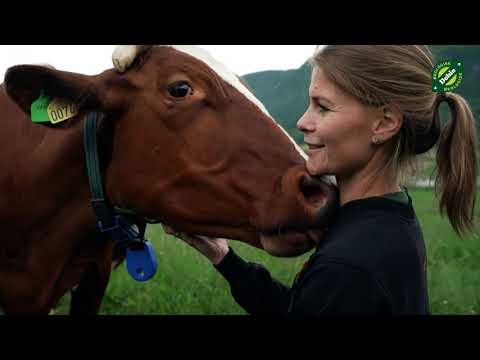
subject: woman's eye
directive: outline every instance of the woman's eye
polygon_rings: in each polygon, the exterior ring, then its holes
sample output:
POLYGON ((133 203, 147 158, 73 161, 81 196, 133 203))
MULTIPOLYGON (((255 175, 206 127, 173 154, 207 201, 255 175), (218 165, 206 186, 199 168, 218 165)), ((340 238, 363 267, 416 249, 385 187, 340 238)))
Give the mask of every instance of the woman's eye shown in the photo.
POLYGON ((172 84, 168 86, 168 91, 170 95, 177 98, 181 98, 192 94, 193 90, 190 85, 186 82, 185 81, 181 81, 172 84))
POLYGON ((330 111, 330 109, 318 103, 316 104, 317 106, 320 110, 320 112, 325 112, 330 111))

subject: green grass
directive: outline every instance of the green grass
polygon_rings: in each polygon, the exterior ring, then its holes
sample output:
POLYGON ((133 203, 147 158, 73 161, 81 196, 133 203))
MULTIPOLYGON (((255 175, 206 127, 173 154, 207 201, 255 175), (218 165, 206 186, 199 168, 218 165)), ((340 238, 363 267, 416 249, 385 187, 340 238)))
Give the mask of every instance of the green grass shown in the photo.
POLYGON ((428 257, 428 274, 430 303, 433 314, 480 314, 480 233, 478 225, 480 219, 478 207, 476 211, 477 231, 462 239, 456 235, 446 218, 439 217, 437 202, 434 198, 432 192, 427 190, 416 190, 412 194, 417 215, 421 223, 427 245, 428 257))
MULTIPOLYGON (((165 314, 171 315, 182 314, 195 315, 206 314, 225 315, 246 314, 232 298, 228 284, 206 259, 186 244, 164 233, 159 225, 150 225, 147 233, 155 248, 158 262, 158 271, 154 278, 144 283, 138 283, 129 277, 123 264, 113 272, 103 303, 100 314, 110 315, 165 314)), ((455 234, 446 219, 440 217, 432 192, 427 190, 410 191, 413 198, 416 211, 422 226, 428 250, 428 262, 429 292, 431 309, 433 314, 480 314, 480 243, 478 233, 462 239, 455 234)), ((230 244, 243 259, 264 264, 277 279, 288 285, 292 282, 295 275, 311 253, 292 259, 276 258, 239 242, 234 241, 230 244)), ((70 297, 66 294, 55 310, 55 314, 67 314, 70 297)))

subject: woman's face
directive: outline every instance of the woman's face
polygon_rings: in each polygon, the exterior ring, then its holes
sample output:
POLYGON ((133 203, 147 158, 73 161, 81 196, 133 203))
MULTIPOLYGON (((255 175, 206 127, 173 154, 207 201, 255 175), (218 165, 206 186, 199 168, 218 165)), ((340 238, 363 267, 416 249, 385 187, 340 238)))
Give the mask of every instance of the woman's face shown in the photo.
POLYGON ((307 169, 313 175, 334 175, 338 177, 349 176, 364 168, 374 155, 374 149, 372 145, 373 130, 380 115, 379 110, 365 106, 348 94, 343 91, 325 77, 322 69, 315 67, 313 71, 309 92, 310 102, 309 107, 297 124, 298 129, 304 133, 304 141, 308 146, 307 153, 310 157, 307 163, 307 169))

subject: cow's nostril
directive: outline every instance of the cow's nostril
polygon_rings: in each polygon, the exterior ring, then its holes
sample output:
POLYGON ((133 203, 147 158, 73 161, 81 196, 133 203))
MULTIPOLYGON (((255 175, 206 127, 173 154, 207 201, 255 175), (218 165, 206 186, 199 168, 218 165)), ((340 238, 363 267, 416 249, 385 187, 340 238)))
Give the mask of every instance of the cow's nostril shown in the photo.
POLYGON ((339 193, 337 187, 331 183, 326 179, 316 178, 306 173, 301 176, 299 186, 300 186, 300 190, 303 195, 305 203, 309 206, 315 219, 315 223, 324 226, 327 224, 338 209, 339 205, 339 193))
POLYGON ((321 207, 325 205, 327 201, 328 197, 328 193, 329 189, 327 184, 320 180, 313 177, 308 174, 304 174, 300 180, 300 189, 307 203, 315 207, 321 207))

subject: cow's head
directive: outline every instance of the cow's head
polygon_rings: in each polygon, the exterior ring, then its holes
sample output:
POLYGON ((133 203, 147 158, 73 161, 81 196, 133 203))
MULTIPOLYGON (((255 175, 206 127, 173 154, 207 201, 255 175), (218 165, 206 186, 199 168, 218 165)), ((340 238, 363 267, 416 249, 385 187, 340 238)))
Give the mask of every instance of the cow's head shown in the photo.
POLYGON ((105 172, 107 196, 113 205, 134 210, 142 216, 157 219, 181 231, 215 237, 237 239, 263 249, 276 256, 294 256, 309 251, 320 236, 328 218, 337 204, 337 190, 328 179, 315 179, 309 176, 305 168, 306 156, 287 134, 274 121, 263 106, 235 75, 201 49, 188 46, 157 46, 144 48, 143 54, 135 54, 135 60, 125 73, 111 69, 93 77, 37 66, 23 65, 10 68, 5 77, 7 92, 28 115, 33 101, 44 91, 47 95, 65 98, 78 104, 81 110, 78 116, 67 121, 80 123, 87 111, 99 111, 103 116, 102 131, 108 132, 111 138, 109 150, 110 156, 105 172))

